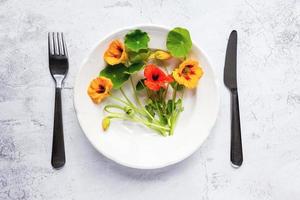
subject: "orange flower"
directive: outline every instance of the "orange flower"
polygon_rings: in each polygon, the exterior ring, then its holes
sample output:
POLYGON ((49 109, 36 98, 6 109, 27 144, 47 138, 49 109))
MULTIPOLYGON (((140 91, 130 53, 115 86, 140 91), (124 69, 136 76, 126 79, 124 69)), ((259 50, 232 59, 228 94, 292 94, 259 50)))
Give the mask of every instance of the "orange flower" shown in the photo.
POLYGON ((203 71, 198 62, 193 60, 186 60, 180 64, 179 67, 174 70, 172 74, 173 74, 174 79, 180 84, 184 85, 186 87, 191 89, 196 87, 199 79, 201 78, 204 72, 203 71))
POLYGON ((127 54, 124 47, 123 43, 118 40, 114 40, 110 43, 109 47, 104 54, 104 59, 107 63, 111 65, 115 65, 121 63, 125 63, 127 59, 127 54))
POLYGON ((165 74, 160 68, 153 64, 149 64, 145 67, 144 74, 145 78, 146 76, 145 84, 148 88, 154 91, 158 91, 161 87, 165 88, 166 87, 166 83, 172 82, 173 81, 172 77, 165 74))
POLYGON ((102 100, 108 96, 109 96, 109 93, 113 86, 111 80, 105 77, 97 77, 96 79, 92 80, 87 90, 88 94, 94 103, 99 104, 102 100))

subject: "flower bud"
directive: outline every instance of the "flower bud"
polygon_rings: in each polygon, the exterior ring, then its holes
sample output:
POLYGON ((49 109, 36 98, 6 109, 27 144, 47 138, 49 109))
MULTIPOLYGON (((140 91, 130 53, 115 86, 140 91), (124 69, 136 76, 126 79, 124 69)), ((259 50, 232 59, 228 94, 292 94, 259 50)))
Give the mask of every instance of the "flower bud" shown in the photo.
POLYGON ((109 127, 110 125, 110 118, 106 117, 102 120, 102 127, 105 132, 109 127))
POLYGON ((130 107, 129 106, 125 106, 124 109, 125 113, 130 116, 132 116, 134 114, 134 110, 130 107))
POLYGON ((167 52, 159 50, 151 54, 149 58, 151 59, 166 60, 172 57, 171 56, 168 52, 167 52))

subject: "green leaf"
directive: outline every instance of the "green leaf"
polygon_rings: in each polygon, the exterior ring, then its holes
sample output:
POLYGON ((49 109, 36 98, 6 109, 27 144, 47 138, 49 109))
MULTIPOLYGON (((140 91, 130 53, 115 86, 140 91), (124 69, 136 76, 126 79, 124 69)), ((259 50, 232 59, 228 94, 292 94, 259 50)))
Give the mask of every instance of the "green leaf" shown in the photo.
POLYGON ((188 30, 184 28, 177 27, 170 31, 167 36, 167 48, 170 52, 172 56, 181 58, 187 56, 190 51, 192 44, 191 38, 188 30))
POLYGON ((147 33, 142 31, 138 29, 132 31, 127 34, 126 33, 125 40, 125 45, 128 50, 135 52, 137 52, 142 49, 148 49, 148 43, 150 40, 150 39, 147 33))
POLYGON ((135 63, 142 62, 146 60, 147 60, 151 53, 149 49, 142 49, 137 52, 129 51, 128 54, 129 59, 131 63, 135 63))
POLYGON ((144 63, 134 63, 132 64, 128 67, 127 72, 124 72, 130 74, 134 74, 138 72, 142 69, 143 69, 144 65, 144 63))
POLYGON ((145 87, 144 80, 146 79, 142 79, 140 80, 139 80, 136 86, 136 90, 139 91, 143 90, 145 87))
POLYGON ((103 76, 108 78, 112 81, 114 90, 115 89, 118 89, 128 80, 130 76, 127 72, 127 67, 123 64, 119 64, 115 65, 109 65, 104 68, 100 73, 100 76, 103 76))
POLYGON ((162 114, 159 114, 159 119, 161 124, 166 125, 168 124, 168 120, 166 116, 162 114))
POLYGON ((167 113, 170 114, 172 113, 173 109, 173 107, 172 100, 168 100, 167 105, 167 113))

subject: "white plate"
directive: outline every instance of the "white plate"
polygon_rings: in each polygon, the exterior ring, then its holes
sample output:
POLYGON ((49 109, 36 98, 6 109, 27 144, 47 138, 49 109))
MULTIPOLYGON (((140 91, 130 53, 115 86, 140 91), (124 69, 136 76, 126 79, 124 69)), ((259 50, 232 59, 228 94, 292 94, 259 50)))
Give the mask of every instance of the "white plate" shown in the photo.
MULTIPOLYGON (((216 120, 219 107, 219 95, 217 78, 206 56, 200 48, 193 44, 191 56, 199 61, 204 70, 204 74, 197 89, 193 91, 186 92, 184 99, 184 110, 181 114, 176 127, 174 135, 170 137, 163 137, 145 127, 130 122, 122 121, 112 121, 108 131, 104 133, 101 127, 101 122, 104 115, 103 109, 103 105, 111 100, 106 100, 100 105, 95 105, 91 100, 87 94, 87 89, 90 81, 96 77, 101 69, 105 66, 103 55, 110 42, 115 38, 123 39, 125 34, 130 30, 138 28, 148 33, 151 39, 149 45, 150 48, 157 48, 166 49, 165 43, 167 34, 170 29, 158 26, 151 25, 126 28, 111 34, 99 43, 84 62, 77 76, 74 91, 74 102, 75 108, 80 125, 87 138, 97 150, 107 157, 122 165, 134 168, 145 169, 152 169, 164 167, 178 162, 186 158, 196 151, 208 136, 216 120)), ((132 96, 131 88, 128 86, 127 95, 132 96)), ((192 35, 197 33, 190 33, 192 35)))

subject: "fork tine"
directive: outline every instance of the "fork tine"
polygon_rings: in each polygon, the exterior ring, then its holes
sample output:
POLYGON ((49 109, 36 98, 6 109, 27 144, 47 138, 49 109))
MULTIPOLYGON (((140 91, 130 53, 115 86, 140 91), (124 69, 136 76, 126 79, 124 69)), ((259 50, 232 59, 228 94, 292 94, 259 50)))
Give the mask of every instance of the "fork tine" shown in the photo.
POLYGON ((58 47, 57 42, 57 38, 55 33, 53 32, 52 31, 53 43, 54 47, 53 45, 54 53, 55 55, 59 55, 58 47))
POLYGON ((48 49, 49 55, 53 55, 54 54, 53 45, 53 37, 52 39, 51 34, 52 33, 48 32, 48 49))
POLYGON ((57 38, 57 42, 58 48, 57 46, 58 51, 58 55, 62 55, 61 46, 61 40, 59 32, 56 33, 57 38))
POLYGON ((67 57, 68 57, 68 55, 66 43, 64 39, 64 37, 63 33, 61 33, 62 47, 63 54, 67 57))

